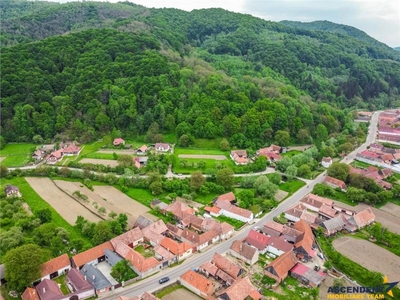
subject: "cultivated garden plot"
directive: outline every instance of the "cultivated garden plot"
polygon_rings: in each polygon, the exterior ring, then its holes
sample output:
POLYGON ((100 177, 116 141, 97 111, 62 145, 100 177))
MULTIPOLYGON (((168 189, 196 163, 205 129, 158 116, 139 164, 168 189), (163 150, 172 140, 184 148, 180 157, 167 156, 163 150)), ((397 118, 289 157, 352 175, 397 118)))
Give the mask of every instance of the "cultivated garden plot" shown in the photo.
POLYGON ((101 197, 107 199, 107 202, 111 204, 115 207, 122 209, 128 216, 132 216, 135 220, 141 215, 145 215, 145 213, 149 211, 149 208, 131 198, 117 189, 111 186, 93 186, 94 192, 101 197))
POLYGON ((98 164, 106 166, 115 167, 118 165, 118 161, 117 160, 99 159, 85 158, 79 161, 79 162, 83 164, 98 164))
POLYGON ((79 215, 92 222, 97 222, 101 220, 101 218, 94 214, 89 210, 79 203, 74 199, 65 193, 56 186, 53 181, 48 178, 41 178, 27 177, 26 180, 29 184, 36 192, 39 196, 51 205, 66 221, 72 225, 75 225, 76 220, 79 215))
POLYGON ((132 214, 127 213, 124 207, 118 205, 114 205, 113 203, 108 201, 108 200, 105 196, 101 196, 90 190, 80 182, 70 182, 59 180, 55 180, 54 183, 61 189, 65 192, 72 197, 74 197, 83 204, 94 213, 101 215, 107 220, 109 213, 114 212, 117 214, 126 213, 128 220, 128 226, 131 228, 134 224, 137 218, 131 215, 132 214))
POLYGON ((227 158, 226 156, 222 155, 207 155, 197 154, 199 155, 191 154, 179 154, 178 157, 179 158, 200 159, 207 159, 222 160, 226 160, 227 158))
POLYGON ((115 153, 118 155, 125 155, 123 154, 129 155, 136 154, 136 150, 130 149, 122 150, 124 149, 108 149, 104 150, 98 150, 96 153, 112 154, 115 153))
POLYGON ((366 240, 352 238, 350 237, 341 237, 333 241, 334 248, 340 253, 369 270, 382 273, 390 278, 396 279, 399 275, 400 265, 400 257, 366 240))

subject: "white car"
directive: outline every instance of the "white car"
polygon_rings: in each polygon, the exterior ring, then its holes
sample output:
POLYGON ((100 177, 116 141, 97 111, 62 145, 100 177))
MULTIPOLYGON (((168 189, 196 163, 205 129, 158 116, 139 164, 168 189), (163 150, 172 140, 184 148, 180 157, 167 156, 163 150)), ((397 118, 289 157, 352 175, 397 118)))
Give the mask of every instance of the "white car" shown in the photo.
POLYGON ((257 225, 256 227, 255 225, 254 230, 258 231, 260 229, 257 225))

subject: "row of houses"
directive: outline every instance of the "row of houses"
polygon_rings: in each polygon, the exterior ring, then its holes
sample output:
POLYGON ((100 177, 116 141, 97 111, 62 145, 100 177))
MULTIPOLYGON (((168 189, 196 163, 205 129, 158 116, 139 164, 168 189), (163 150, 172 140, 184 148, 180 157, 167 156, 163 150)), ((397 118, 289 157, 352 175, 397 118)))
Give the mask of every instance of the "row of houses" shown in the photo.
MULTIPOLYGON (((272 144, 271 146, 264 148, 259 149, 256 153, 256 156, 262 156, 266 157, 268 161, 273 162, 279 161, 282 158, 280 154, 284 151, 286 151, 287 150, 279 146, 275 145, 272 144)), ((232 150, 230 154, 231 159, 233 160, 236 165, 245 165, 249 163, 250 162, 250 158, 249 158, 246 150, 232 150)))
MULTIPOLYGON (((170 144, 166 143, 157 143, 149 147, 146 145, 145 144, 140 147, 136 149, 136 154, 139 155, 145 155, 147 151, 153 148, 158 151, 165 152, 167 152, 171 150, 171 148, 170 144)), ((126 147, 124 148, 131 148, 131 145, 127 145, 124 139, 120 138, 115 138, 113 141, 113 145, 117 147, 122 145, 126 147)))
POLYGON ((379 119, 378 140, 390 142, 400 142, 400 128, 399 130, 400 122, 400 109, 395 109, 397 110, 388 110, 381 113, 380 112, 379 119))
POLYGON ((64 156, 72 156, 79 155, 82 149, 82 148, 78 146, 74 143, 73 142, 69 142, 67 143, 62 143, 60 144, 58 149, 56 150, 52 147, 38 148, 40 149, 35 150, 32 156, 36 163, 41 162, 39 161, 44 161, 49 164, 54 164, 61 160, 64 156))
POLYGON ((241 221, 247 223, 251 222, 254 218, 254 215, 252 211, 238 207, 236 201, 235 195, 231 192, 218 196, 214 199, 212 207, 206 206, 204 210, 212 216, 217 217, 221 215, 241 221))
POLYGON ((303 220, 313 228, 316 229, 321 226, 324 230, 326 235, 331 235, 342 230, 346 230, 349 232, 353 232, 362 228, 370 224, 375 221, 375 216, 370 207, 358 213, 352 210, 344 208, 335 204, 334 201, 326 198, 311 194, 308 194, 293 206, 284 212, 284 215, 286 219, 292 222, 296 222, 303 220))

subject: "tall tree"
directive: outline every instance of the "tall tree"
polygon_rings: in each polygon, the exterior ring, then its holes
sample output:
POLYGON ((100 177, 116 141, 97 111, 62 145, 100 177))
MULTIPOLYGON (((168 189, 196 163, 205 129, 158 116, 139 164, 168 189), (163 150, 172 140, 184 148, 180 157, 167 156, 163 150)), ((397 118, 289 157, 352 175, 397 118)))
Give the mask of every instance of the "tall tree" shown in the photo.
POLYGON ((199 190, 202 187, 206 180, 202 173, 203 172, 198 171, 191 174, 190 186, 194 188, 195 190, 199 190))
POLYGON ((217 183, 225 188, 225 190, 230 190, 234 182, 234 176, 233 178, 234 173, 232 170, 228 168, 226 168, 219 170, 216 174, 216 179, 217 183))

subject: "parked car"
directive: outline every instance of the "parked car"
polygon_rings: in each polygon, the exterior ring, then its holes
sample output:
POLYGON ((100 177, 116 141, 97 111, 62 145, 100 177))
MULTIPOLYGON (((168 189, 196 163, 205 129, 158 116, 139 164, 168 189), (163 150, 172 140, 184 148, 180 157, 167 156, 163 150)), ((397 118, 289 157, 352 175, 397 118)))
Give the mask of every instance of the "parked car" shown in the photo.
POLYGON ((159 280, 159 284, 162 284, 169 281, 171 279, 168 277, 164 277, 159 280))

